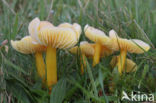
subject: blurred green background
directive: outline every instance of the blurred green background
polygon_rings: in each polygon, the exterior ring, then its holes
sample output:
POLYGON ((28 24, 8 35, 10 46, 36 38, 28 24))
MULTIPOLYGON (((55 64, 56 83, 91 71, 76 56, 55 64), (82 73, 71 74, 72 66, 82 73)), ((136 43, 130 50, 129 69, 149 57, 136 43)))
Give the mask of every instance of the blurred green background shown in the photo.
MULTIPOLYGON (((123 90, 130 94, 132 90, 133 91, 138 91, 149 94, 152 93, 156 94, 156 32, 156 0, 1 0, 0 3, 0 102, 3 103, 122 103, 129 103, 129 101, 121 101, 122 93, 123 90), (108 35, 109 30, 114 29, 122 38, 133 38, 140 39, 151 45, 151 48, 149 52, 139 55, 129 53, 127 57, 131 59, 137 63, 138 67, 137 71, 133 73, 124 74, 121 76, 118 75, 117 68, 112 69, 109 64, 112 56, 105 58, 101 59, 101 62, 94 68, 91 67, 92 61, 88 58, 88 64, 84 75, 80 75, 80 64, 79 55, 76 56, 71 54, 67 51, 62 50, 58 50, 57 54, 58 68, 58 75, 59 81, 54 87, 51 94, 48 94, 48 90, 42 88, 41 81, 36 74, 36 70, 35 63, 33 55, 26 55, 19 53, 12 49, 10 44, 10 40, 18 40, 27 35, 28 35, 28 25, 31 20, 36 17, 38 17, 42 20, 47 20, 51 22, 55 25, 65 22, 73 23, 76 22, 82 26, 82 31, 86 24, 88 24, 104 31, 108 35), (7 45, 2 41, 8 40, 7 45)), ((85 40, 89 40, 84 36, 84 32, 80 36, 80 41, 85 40)))

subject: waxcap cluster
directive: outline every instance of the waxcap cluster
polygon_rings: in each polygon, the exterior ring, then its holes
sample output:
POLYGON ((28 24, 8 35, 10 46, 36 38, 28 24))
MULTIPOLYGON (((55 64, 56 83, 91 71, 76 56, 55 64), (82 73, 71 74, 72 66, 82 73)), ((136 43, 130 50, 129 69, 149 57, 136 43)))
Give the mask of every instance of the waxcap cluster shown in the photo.
POLYGON ((93 58, 93 67, 100 62, 100 58, 111 55, 112 54, 116 51, 120 51, 120 55, 118 56, 114 56, 112 59, 111 63, 110 63, 112 67, 113 67, 117 66, 120 74, 124 71, 125 67, 126 69, 127 67, 126 72, 135 71, 137 68, 136 64, 131 60, 127 58, 126 60, 126 58, 127 52, 132 53, 141 54, 148 51, 150 48, 150 46, 146 43, 140 40, 136 39, 126 39, 119 37, 115 31, 110 29, 109 36, 108 36, 102 31, 91 26, 90 26, 87 24, 84 28, 84 32, 86 37, 94 43, 89 43, 86 41, 81 42, 79 47, 77 46, 71 49, 70 50, 71 53, 76 53, 77 49, 80 48, 82 54, 85 54, 85 56, 93 58), (133 69, 132 71, 132 67, 134 67, 133 69), (89 53, 89 56, 88 55, 89 53), (90 55, 91 54, 93 55, 90 55))
POLYGON ((93 59, 93 67, 97 65, 100 61, 100 57, 101 58, 112 55, 114 52, 119 51, 121 55, 115 56, 114 55, 110 64, 114 68, 116 65, 120 74, 124 71, 129 72, 134 71, 137 69, 137 65, 131 60, 127 58, 126 57, 127 53, 133 53, 140 54, 146 52, 150 49, 150 46, 146 43, 140 40, 136 39, 127 39, 119 37, 115 31, 113 30, 110 31, 108 36, 101 30, 88 25, 88 24, 84 27, 84 31, 85 35, 89 40, 93 42, 94 43, 90 43, 86 41, 82 41, 80 42, 80 46, 75 46, 78 42, 81 34, 82 32, 81 26, 77 23, 75 23, 71 24, 66 22, 62 23, 57 26, 56 26, 51 23, 47 21, 40 21, 40 19, 36 17, 30 22, 28 26, 29 36, 26 36, 20 40, 16 40, 16 41, 11 40, 11 44, 13 48, 19 52, 26 54, 35 54, 36 61, 36 65, 39 76, 43 79, 44 79, 46 75, 47 80, 43 82, 46 83, 50 91, 51 91, 53 85, 57 83, 57 58, 56 53, 57 49, 66 49, 70 51, 71 53, 76 54, 80 53, 81 54, 80 59, 82 61, 81 66, 81 72, 83 75, 84 69, 86 65, 85 57, 88 57, 93 59), (45 61, 41 54, 46 51, 46 56, 45 61))

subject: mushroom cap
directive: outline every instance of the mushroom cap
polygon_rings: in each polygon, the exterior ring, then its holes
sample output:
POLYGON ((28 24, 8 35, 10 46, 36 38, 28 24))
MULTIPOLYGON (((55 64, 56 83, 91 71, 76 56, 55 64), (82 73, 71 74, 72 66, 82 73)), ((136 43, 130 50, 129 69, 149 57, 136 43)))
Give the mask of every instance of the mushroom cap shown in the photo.
POLYGON ((31 36, 25 36, 25 37, 18 41, 15 41, 11 40, 11 44, 12 46, 15 50, 24 54, 31 54, 37 52, 42 52, 46 50, 46 47, 42 45, 38 44, 34 44, 32 39, 31 36))
POLYGON ((111 41, 109 37, 102 31, 93 27, 92 27, 88 25, 86 25, 84 29, 85 34, 87 38, 96 43, 100 43, 101 44, 109 47, 111 45, 111 41))
POLYGON ((70 28, 54 27, 50 28, 46 28, 42 29, 38 35, 39 40, 45 45, 47 46, 48 45, 52 46, 54 48, 63 48, 61 49, 65 48, 64 49, 73 47, 78 41, 76 37, 76 33, 70 28))
POLYGON ((80 48, 82 54, 85 54, 85 56, 90 57, 92 57, 94 54, 94 49, 92 45, 93 44, 91 44, 86 41, 83 41, 80 43, 80 47, 76 46, 70 49, 70 52, 76 54, 78 54, 80 48))
POLYGON ((82 31, 81 26, 79 24, 75 23, 71 24, 66 22, 64 23, 63 23, 57 26, 60 27, 69 28, 73 29, 76 33, 76 36, 78 40, 82 31))
MULTIPOLYGON (((136 63, 131 60, 127 58, 125 62, 125 68, 123 69, 127 71, 124 71, 128 73, 129 72, 133 72, 137 70, 137 66, 136 63)), ((110 65, 114 68, 117 64, 119 56, 114 56, 111 61, 110 65)))
POLYGON ((136 39, 132 39, 128 40, 129 39, 124 39, 120 38, 114 30, 111 30, 109 33, 109 37, 111 38, 112 42, 112 49, 116 51, 121 50, 126 50, 127 52, 140 54, 146 52, 144 51, 148 51, 150 48, 150 46, 146 43, 140 40, 136 39))
POLYGON ((43 21, 39 22, 41 21, 37 18, 35 18, 35 19, 31 21, 29 25, 30 29, 29 31, 33 30, 36 32, 30 32, 32 38, 40 44, 43 45, 48 46, 48 45, 53 47, 54 48, 60 48, 64 49, 73 47, 78 41, 80 33, 76 32, 76 30, 79 31, 77 28, 81 28, 80 25, 76 24, 76 27, 73 23, 73 25, 69 24, 65 24, 60 27, 61 26, 56 27, 52 25, 49 25, 49 23, 45 23, 48 25, 45 25, 41 26, 42 22, 43 21), (70 27, 71 26, 73 27, 70 27))
MULTIPOLYGON (((80 42, 80 47, 76 46, 70 49, 70 52, 76 54, 77 54, 79 48, 80 48, 82 55, 83 53, 88 57, 93 57, 94 56, 95 48, 95 44, 93 43, 88 43, 87 41, 84 41, 80 42)), ((102 46, 101 52, 100 56, 103 57, 111 55, 113 52, 112 50, 107 48, 108 47, 102 46)))
POLYGON ((37 16, 36 18, 32 20, 29 24, 28 29, 30 35, 33 39, 34 42, 37 42, 43 45, 43 43, 39 40, 38 35, 39 31, 43 28, 45 27, 48 28, 53 27, 53 24, 49 23, 51 22, 45 21, 40 21, 40 20, 37 16))

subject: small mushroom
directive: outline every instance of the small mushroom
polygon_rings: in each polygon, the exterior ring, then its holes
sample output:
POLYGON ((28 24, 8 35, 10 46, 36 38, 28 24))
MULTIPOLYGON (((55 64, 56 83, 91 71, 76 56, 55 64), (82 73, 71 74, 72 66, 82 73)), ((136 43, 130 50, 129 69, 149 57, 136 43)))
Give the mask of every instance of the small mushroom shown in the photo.
POLYGON ((125 66, 125 64, 127 52, 131 53, 135 53, 140 54, 146 52, 150 49, 150 46, 144 42, 140 40, 136 39, 131 39, 127 40, 129 39, 124 39, 120 38, 114 30, 111 30, 109 33, 109 37, 111 38, 112 44, 112 49, 115 51, 120 51, 120 54, 118 58, 118 62, 117 64, 120 75, 121 74, 125 66))
POLYGON ((93 44, 91 44, 86 41, 82 41, 80 44, 80 47, 76 46, 70 49, 70 52, 74 54, 80 54, 81 54, 80 60, 81 66, 81 74, 85 73, 84 72, 84 67, 86 67, 85 55, 87 57, 92 57, 94 54, 94 47, 91 45, 93 44), (80 53, 79 53, 79 49, 80 49, 80 53))
MULTIPOLYGON (((127 73, 136 71, 137 70, 137 66, 136 63, 131 60, 127 58, 125 62, 125 66, 123 71, 127 72, 127 73)), ((110 64, 112 67, 113 68, 117 65, 119 58, 119 56, 114 56, 112 59, 110 64)))
MULTIPOLYGON (((82 63, 81 64, 81 71, 82 75, 84 71, 83 67, 86 67, 86 63, 84 57, 85 59, 85 56, 89 58, 93 58, 94 56, 96 45, 95 43, 88 43, 87 41, 84 41, 80 42, 80 47, 76 46, 70 49, 70 52, 76 54, 78 54, 79 48, 80 50, 81 55, 82 55, 80 59, 82 63)), ((100 58, 111 55, 113 52, 113 51, 109 49, 102 45, 101 47, 100 58)))
POLYGON ((46 26, 40 27, 41 21, 37 18, 36 18, 30 22, 29 27, 33 27, 31 28, 33 31, 30 30, 31 37, 37 42, 40 44, 45 45, 47 47, 46 54, 46 58, 47 76, 47 84, 50 90, 52 85, 57 83, 57 72, 56 49, 67 49, 73 47, 78 41, 79 37, 81 33, 81 28, 79 24, 74 25, 70 24, 72 26, 70 27, 50 26, 46 26), (33 32, 34 31, 36 32, 33 32))
POLYGON ((44 60, 42 56, 42 52, 45 51, 46 51, 46 47, 42 45, 38 44, 34 44, 32 38, 29 36, 27 36, 18 41, 15 41, 11 40, 11 44, 14 49, 19 52, 25 54, 35 54, 36 64, 38 74, 43 80, 44 82, 45 78, 45 67, 44 60))
POLYGON ((95 42, 95 50, 93 60, 93 66, 94 66, 99 63, 100 59, 100 56, 102 47, 104 47, 108 49, 110 49, 111 44, 111 40, 107 35, 106 36, 104 32, 100 30, 95 28, 88 25, 86 25, 84 29, 85 34, 87 38, 94 42, 95 42))

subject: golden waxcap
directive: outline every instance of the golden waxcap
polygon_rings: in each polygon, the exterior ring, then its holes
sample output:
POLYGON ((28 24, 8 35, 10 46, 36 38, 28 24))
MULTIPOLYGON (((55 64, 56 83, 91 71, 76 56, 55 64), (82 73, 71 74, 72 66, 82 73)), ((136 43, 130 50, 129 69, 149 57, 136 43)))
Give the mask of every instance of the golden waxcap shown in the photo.
POLYGON ((47 46, 49 45, 53 47, 54 48, 63 48, 61 49, 65 48, 64 49, 73 47, 78 41, 76 35, 77 34, 73 31, 74 30, 70 28, 58 27, 53 27, 51 28, 47 28, 41 29, 40 33, 38 35, 39 40, 45 45, 47 46))
POLYGON ((40 21, 40 19, 36 17, 36 18, 32 20, 29 24, 28 29, 29 33, 33 39, 35 43, 36 42, 37 42, 41 44, 43 43, 39 40, 38 36, 38 32, 39 34, 40 30, 46 27, 46 28, 50 28, 53 27, 53 24, 49 23, 51 22, 45 21, 40 21), (34 40, 34 38, 35 38, 35 39, 34 40))
POLYGON ((109 33, 109 37, 111 38, 112 42, 112 49, 116 51, 121 50, 126 50, 127 52, 140 54, 146 52, 144 51, 148 51, 150 48, 150 46, 146 43, 140 40, 136 39, 132 39, 128 40, 129 39, 124 39, 120 38, 114 30, 111 30, 109 33))
POLYGON ((34 44, 32 39, 31 36, 27 36, 18 41, 15 41, 11 40, 11 44, 14 49, 19 52, 26 54, 31 54, 37 52, 41 52, 46 50, 46 47, 39 44, 34 43, 36 44, 34 44))
MULTIPOLYGON (((80 42, 80 48, 82 54, 83 52, 86 56, 90 57, 93 57, 94 56, 95 48, 95 44, 93 43, 88 43, 87 41, 84 41, 80 42)), ((100 57, 103 57, 111 55, 113 52, 112 50, 107 48, 108 47, 102 46, 101 49, 100 57)), ((78 46, 76 46, 70 49, 71 53, 77 54, 78 50, 78 46)))
POLYGON ((54 48, 60 48, 64 49, 73 47, 78 41, 80 34, 81 29, 80 25, 75 23, 75 24, 72 25, 72 29, 70 26, 70 24, 66 24, 61 27, 56 27, 49 23, 45 23, 46 22, 44 21, 41 21, 37 18, 36 18, 32 20, 29 25, 29 32, 32 38, 37 42, 42 45, 48 46, 52 46, 54 48), (41 23, 44 22, 44 23, 45 24, 41 23))
POLYGON ((109 37, 102 31, 93 27, 92 27, 88 25, 86 25, 84 29, 84 30, 86 37, 92 41, 96 42, 94 43, 99 43, 103 45, 107 45, 105 46, 110 45, 111 42, 109 37))
POLYGON ((72 24, 68 23, 64 22, 66 23, 63 23, 59 25, 58 26, 58 27, 71 28, 76 32, 76 36, 78 40, 82 31, 81 26, 79 24, 75 23, 72 24))
MULTIPOLYGON (((102 45, 101 48, 100 56, 103 57, 109 56, 109 55, 113 54, 114 51, 113 50, 106 47, 107 46, 102 45)), ((95 48, 96 44, 92 44, 92 46, 94 49, 95 51, 95 48)))
MULTIPOLYGON (((136 63, 129 59, 126 59, 125 64, 125 66, 124 71, 126 69, 125 73, 126 71, 128 73, 129 72, 133 72, 137 70, 137 66, 136 63)), ((117 64, 119 56, 114 56, 111 61, 110 65, 114 68, 117 64)))
POLYGON ((86 41, 82 41, 81 43, 80 41, 80 47, 76 46, 70 49, 70 52, 74 54, 78 54, 79 48, 80 48, 82 54, 85 54, 85 56, 90 57, 92 57, 94 54, 94 49, 92 45, 93 44, 91 44, 86 41))

